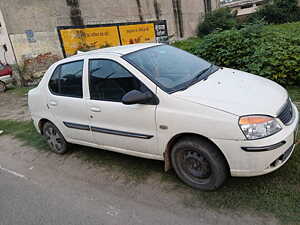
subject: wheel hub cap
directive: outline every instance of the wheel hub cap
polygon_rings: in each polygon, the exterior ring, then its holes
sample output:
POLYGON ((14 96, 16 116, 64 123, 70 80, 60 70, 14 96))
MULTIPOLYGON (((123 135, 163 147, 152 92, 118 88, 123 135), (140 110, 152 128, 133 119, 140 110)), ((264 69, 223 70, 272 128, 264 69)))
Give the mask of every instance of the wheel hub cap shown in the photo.
POLYGON ((61 151, 62 147, 62 141, 60 136, 56 131, 55 129, 51 128, 49 128, 46 132, 45 136, 46 136, 48 144, 49 144, 52 149, 58 152, 61 151))
POLYGON ((200 178, 207 178, 210 176, 211 172, 209 164, 205 158, 197 152, 195 151, 186 151, 184 155, 184 167, 187 173, 195 177, 200 178))

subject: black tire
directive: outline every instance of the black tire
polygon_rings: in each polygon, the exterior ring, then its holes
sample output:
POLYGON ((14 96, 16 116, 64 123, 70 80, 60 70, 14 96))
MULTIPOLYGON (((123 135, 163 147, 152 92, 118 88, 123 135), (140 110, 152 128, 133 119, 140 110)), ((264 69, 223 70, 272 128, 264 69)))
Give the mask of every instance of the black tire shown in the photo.
POLYGON ((177 142, 174 146, 171 152, 171 159, 173 167, 178 177, 186 184, 194 188, 202 190, 210 191, 215 190, 223 185, 227 178, 229 173, 228 165, 224 157, 218 148, 204 139, 199 138, 195 137, 187 137, 177 142))
POLYGON ((61 133, 55 125, 49 122, 46 122, 43 127, 43 134, 47 141, 51 150, 56 153, 59 154, 63 154, 68 151, 67 150, 68 145, 65 139, 61 133))
POLYGON ((0 93, 5 92, 7 88, 5 83, 1 81, 0 82, 0 93))

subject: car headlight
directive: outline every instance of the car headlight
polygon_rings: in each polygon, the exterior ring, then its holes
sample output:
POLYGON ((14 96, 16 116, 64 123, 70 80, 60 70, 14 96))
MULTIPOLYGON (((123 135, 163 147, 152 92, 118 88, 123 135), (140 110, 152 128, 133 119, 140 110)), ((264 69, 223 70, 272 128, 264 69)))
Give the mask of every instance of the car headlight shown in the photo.
POLYGON ((251 140, 263 138, 274 134, 278 132, 282 129, 280 125, 275 119, 275 118, 268 116, 244 116, 239 118, 239 125, 240 127, 247 139, 251 140))

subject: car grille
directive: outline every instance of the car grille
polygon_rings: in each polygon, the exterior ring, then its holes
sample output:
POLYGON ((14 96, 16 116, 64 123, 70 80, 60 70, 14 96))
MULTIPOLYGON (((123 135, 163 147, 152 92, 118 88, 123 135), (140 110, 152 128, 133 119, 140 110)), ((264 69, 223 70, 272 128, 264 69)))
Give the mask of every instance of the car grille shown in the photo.
POLYGON ((286 126, 292 119, 293 117, 293 109, 292 104, 290 100, 290 98, 284 106, 278 117, 286 126))

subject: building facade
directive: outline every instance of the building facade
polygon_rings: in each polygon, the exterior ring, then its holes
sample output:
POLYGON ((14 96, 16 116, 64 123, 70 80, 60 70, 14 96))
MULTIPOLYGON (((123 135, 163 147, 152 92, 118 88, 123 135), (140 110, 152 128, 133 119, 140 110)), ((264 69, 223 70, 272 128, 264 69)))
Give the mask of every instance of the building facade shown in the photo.
MULTIPOLYGON (((0 36, 0 49, 4 44, 7 48, 5 59, 12 65, 15 61, 19 64, 26 59, 42 54, 49 53, 62 57, 62 50, 57 31, 57 26, 83 25, 117 23, 144 21, 163 20, 167 20, 168 31, 169 35, 176 39, 186 38, 195 34, 198 23, 205 13, 219 7, 219 0, 50 0, 0 0, 0 7, 1 11, 0 16, 1 29, 0 36)), ((0 60, 4 60, 2 53, 0 60)))
POLYGON ((221 4, 222 7, 227 7, 231 9, 232 11, 236 11, 237 13, 237 17, 244 17, 254 13, 261 7, 269 2, 269 0, 241 0, 239 1, 223 2, 221 4))

